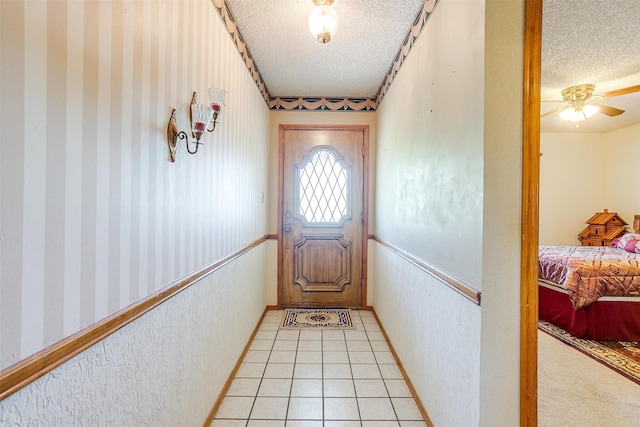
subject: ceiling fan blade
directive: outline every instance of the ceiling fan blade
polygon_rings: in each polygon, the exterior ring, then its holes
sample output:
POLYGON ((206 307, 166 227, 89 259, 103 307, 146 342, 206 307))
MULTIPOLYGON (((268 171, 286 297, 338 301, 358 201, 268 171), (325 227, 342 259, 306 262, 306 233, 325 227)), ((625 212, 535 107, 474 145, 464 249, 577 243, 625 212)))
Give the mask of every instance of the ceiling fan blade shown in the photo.
POLYGON ((592 103, 592 105, 595 105, 600 108, 598 112, 606 115, 612 117, 617 116, 625 112, 625 110, 622 110, 617 108, 602 104, 598 103, 592 103))
POLYGON ((607 98, 624 95, 637 92, 640 92, 640 85, 637 85, 629 87, 620 89, 607 92, 602 94, 602 98, 607 98))
POLYGON ((559 107, 543 114, 541 114, 540 118, 542 118, 553 114, 565 108, 565 106, 560 106, 562 107, 559 107))

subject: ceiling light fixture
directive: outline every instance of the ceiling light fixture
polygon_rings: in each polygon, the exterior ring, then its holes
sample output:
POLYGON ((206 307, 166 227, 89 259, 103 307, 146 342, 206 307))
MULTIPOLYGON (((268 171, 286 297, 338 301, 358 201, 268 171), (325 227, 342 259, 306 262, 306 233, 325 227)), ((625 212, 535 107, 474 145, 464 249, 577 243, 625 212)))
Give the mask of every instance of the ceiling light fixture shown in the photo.
POLYGON ((597 113, 599 109, 597 106, 590 104, 572 103, 560 112, 560 117, 565 120, 575 122, 578 127, 579 122, 591 117, 597 113))
POLYGON ((338 27, 338 22, 337 15, 331 6, 332 6, 335 0, 312 0, 316 6, 309 16, 308 23, 309 29, 313 36, 321 43, 328 43, 336 32, 338 27))

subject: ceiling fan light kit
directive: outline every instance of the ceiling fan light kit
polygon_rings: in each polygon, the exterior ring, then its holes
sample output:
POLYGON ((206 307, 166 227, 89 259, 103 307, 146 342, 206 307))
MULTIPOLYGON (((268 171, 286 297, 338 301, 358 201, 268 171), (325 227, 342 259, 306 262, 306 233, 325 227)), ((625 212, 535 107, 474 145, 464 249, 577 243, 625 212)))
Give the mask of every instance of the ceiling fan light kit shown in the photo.
POLYGON ((316 7, 313 9, 308 19, 308 25, 311 33, 319 42, 324 44, 329 42, 334 34, 336 33, 338 26, 337 14, 332 7, 334 0, 312 0, 316 7))
POLYGON ((640 92, 640 85, 634 86, 600 94, 594 94, 595 88, 595 84, 582 84, 569 87, 562 91, 563 102, 567 102, 567 105, 548 112, 541 115, 541 118, 552 114, 559 111, 559 115, 561 119, 576 123, 577 128, 581 121, 592 117, 599 112, 610 117, 618 116, 625 111, 608 105, 592 102, 595 100, 617 96, 626 95, 631 93, 640 92))

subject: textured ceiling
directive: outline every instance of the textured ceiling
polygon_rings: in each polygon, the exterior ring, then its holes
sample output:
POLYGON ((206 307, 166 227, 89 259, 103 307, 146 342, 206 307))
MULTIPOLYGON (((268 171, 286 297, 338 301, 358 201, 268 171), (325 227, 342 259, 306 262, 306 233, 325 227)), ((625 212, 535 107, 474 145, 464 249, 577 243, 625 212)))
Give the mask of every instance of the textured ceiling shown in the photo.
MULTIPOLYGON (((263 79, 271 97, 315 97, 358 98, 375 97, 396 57, 411 27, 423 6, 431 11, 436 0, 335 0, 334 6, 340 22, 337 32, 329 44, 319 44, 309 32, 306 21, 314 6, 312 0, 281 0, 277 2, 258 0, 225 0, 263 79)), ((586 83, 596 84, 596 94, 640 84, 640 0, 543 0, 542 100, 561 100, 561 90, 569 86, 586 83)), ((581 123, 579 128, 554 114, 541 119, 541 130, 547 132, 605 132, 640 123, 640 93, 605 99, 600 102, 627 111, 620 116, 610 117, 599 114, 581 123)), ((558 108, 559 103, 542 102, 542 113, 558 108)))
POLYGON ((314 6, 312 0, 281 0, 274 2, 259 0, 227 0, 227 4, 263 78, 271 96, 292 97, 346 97, 359 98, 375 96, 423 4, 423 0, 336 0, 333 7, 338 15, 338 31, 328 44, 320 44, 309 32, 307 19, 314 6))
MULTIPOLYGON (((542 100, 562 100, 561 90, 572 85, 591 83, 596 85, 595 94, 640 84, 640 0, 544 0, 543 9, 542 70, 541 94, 542 100)), ((640 92, 598 101, 604 104, 625 110, 624 114, 614 117, 597 114, 593 117, 580 123, 580 127, 575 130, 575 124, 560 119, 557 113, 541 119, 541 131, 556 132, 568 131, 605 132, 640 123, 640 92)), ((543 102, 541 108, 543 113, 564 104, 543 102)))

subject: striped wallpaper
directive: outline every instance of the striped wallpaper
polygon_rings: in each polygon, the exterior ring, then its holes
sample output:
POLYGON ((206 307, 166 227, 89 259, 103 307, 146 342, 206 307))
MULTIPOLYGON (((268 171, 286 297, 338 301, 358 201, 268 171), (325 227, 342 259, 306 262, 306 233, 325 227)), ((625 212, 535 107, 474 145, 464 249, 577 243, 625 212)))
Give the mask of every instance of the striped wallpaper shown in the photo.
POLYGON ((0 370, 107 316, 207 264, 249 244, 266 233, 266 207, 269 111, 210 0, 128 1, 0 1, 0 265, 0 370), (211 86, 222 87, 230 93, 215 132, 206 134, 197 155, 187 155, 184 142, 179 141, 176 163, 169 163, 165 129, 172 107, 176 107, 179 129, 188 129, 187 107, 193 90, 198 92, 199 101, 207 102, 206 88, 211 86))

